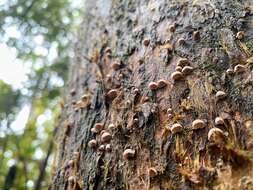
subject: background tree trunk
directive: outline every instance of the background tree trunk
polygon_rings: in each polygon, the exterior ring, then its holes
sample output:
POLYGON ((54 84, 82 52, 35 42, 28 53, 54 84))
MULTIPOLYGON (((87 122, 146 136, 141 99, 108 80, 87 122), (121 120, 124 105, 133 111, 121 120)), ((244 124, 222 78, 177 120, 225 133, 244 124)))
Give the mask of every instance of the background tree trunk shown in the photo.
POLYGON ((250 0, 212 0, 208 1, 200 0, 187 1, 181 0, 158 0, 154 1, 138 0, 123 0, 119 1, 107 0, 90 0, 85 2, 85 15, 78 41, 75 48, 75 57, 70 76, 69 88, 66 97, 66 104, 62 113, 62 121, 57 133, 58 154, 51 189, 156 189, 240 189, 253 188, 252 152, 253 148, 253 84, 252 61, 248 60, 252 55, 253 46, 252 31, 253 6, 250 0), (176 82, 170 77, 175 70, 180 58, 187 58, 193 70, 191 74, 184 74, 182 79, 176 82), (109 152, 103 151, 101 145, 107 145, 101 141, 101 134, 95 134, 90 131, 96 123, 102 123, 104 127, 112 136, 110 143, 112 150, 109 152), (149 87, 149 82, 155 82, 163 78, 168 82, 166 87, 151 91, 149 87), (130 148, 135 151, 134 158, 127 160, 123 158, 123 151, 130 148), (170 129, 174 123, 179 123, 183 128, 181 132, 173 134, 170 129), (193 121, 197 119, 202 119, 204 128, 199 129, 193 129, 193 121), (218 131, 215 136, 208 140, 208 132, 215 127, 221 129, 223 134, 218 131), (97 142, 97 148, 93 149, 88 146, 88 142, 95 138, 97 142), (220 100, 215 96, 218 91, 226 92, 226 97, 220 100), (241 73, 234 67, 240 63, 245 67, 241 73), (218 116, 222 118, 221 125, 215 126, 215 120, 218 116), (113 97, 113 92, 107 93, 112 89, 117 89, 117 96, 113 97), (243 38, 238 37, 239 31, 244 31, 243 38), (115 129, 107 129, 110 124, 116 125, 115 129), (75 95, 70 96, 71 89, 75 89, 75 95), (170 116, 167 112, 168 108, 172 109, 170 116), (230 75, 227 71, 230 67, 232 71, 230 75))

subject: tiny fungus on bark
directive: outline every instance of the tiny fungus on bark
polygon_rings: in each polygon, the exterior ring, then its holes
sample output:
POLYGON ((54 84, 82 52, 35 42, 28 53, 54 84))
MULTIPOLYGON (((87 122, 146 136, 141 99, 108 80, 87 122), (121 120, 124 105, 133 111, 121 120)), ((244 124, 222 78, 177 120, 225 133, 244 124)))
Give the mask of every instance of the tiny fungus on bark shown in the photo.
POLYGON ((116 128, 114 124, 112 122, 110 125, 109 123, 108 129, 110 130, 114 130, 116 128))
POLYGON ((125 160, 129 160, 134 158, 135 154, 135 150, 131 149, 126 149, 125 151, 124 149, 123 156, 124 161, 125 160))
POLYGON ((182 72, 182 67, 180 66, 178 66, 174 69, 177 71, 182 72))
POLYGON ((140 90, 137 88, 136 87, 133 91, 135 95, 136 93, 136 95, 140 93, 140 90))
POLYGON ((97 141, 94 139, 93 139, 88 142, 88 146, 91 148, 96 148, 97 144, 97 141))
POLYGON ((76 94, 76 90, 75 89, 71 89, 70 93, 72 97, 73 96, 76 94))
POLYGON ((106 144, 105 148, 106 152, 111 152, 112 149, 110 144, 106 144))
POLYGON ((116 89, 112 89, 107 93, 107 97, 112 100, 116 98, 118 93, 118 90, 116 89))
POLYGON ((193 121, 192 124, 192 129, 200 129, 205 127, 205 122, 204 121, 200 119, 197 119, 193 121))
POLYGON ((179 38, 177 42, 178 45, 181 46, 185 44, 186 42, 184 38, 179 38))
POLYGON ((112 136, 109 132, 104 132, 101 136, 101 141, 104 142, 109 142, 111 140, 112 136))
POLYGON ((193 34, 193 40, 195 41, 199 41, 200 39, 200 32, 198 31, 194 31, 193 34))
POLYGON ((148 86, 148 87, 150 90, 154 90, 158 89, 158 84, 155 82, 150 82, 148 86))
POLYGON ((157 81, 157 84, 158 88, 163 88, 167 86, 167 81, 163 79, 161 79, 157 81))
POLYGON ((91 127, 91 132, 94 133, 98 133, 98 131, 93 127, 92 129, 91 127))
POLYGON ((144 46, 148 46, 150 42, 150 39, 146 38, 143 40, 143 42, 144 46))
POLYGON ((219 100, 223 99, 228 95, 223 91, 218 91, 215 96, 217 96, 215 97, 219 100))
POLYGON ((157 174, 157 170, 154 168, 152 167, 148 169, 148 174, 150 178, 152 178, 156 176, 157 174))
POLYGON ((231 75, 235 72, 234 71, 232 68, 230 68, 226 70, 226 74, 231 75))
POLYGON ((175 81, 183 79, 183 74, 180 72, 178 71, 176 71, 171 74, 171 79, 173 79, 175 81))
POLYGON ((89 95, 87 94, 83 94, 81 97, 82 101, 87 101, 85 100, 89 99, 89 95))
POLYGON ((171 24, 168 28, 170 32, 175 32, 176 28, 175 24, 171 24))
POLYGON ((248 64, 253 64, 253 57, 251 57, 247 59, 246 62, 248 64))
POLYGON ((224 132, 220 129, 215 127, 211 129, 210 129, 208 133, 208 139, 210 142, 219 143, 222 141, 223 141, 224 136, 224 132))
POLYGON ((112 49, 110 47, 106 47, 105 49, 105 53, 110 54, 112 53, 112 49))
POLYGON ((98 149, 98 150, 102 152, 103 151, 105 151, 105 145, 100 145, 98 149))
POLYGON ((173 118, 173 114, 168 113, 170 114, 166 115, 168 116, 168 119, 172 119, 173 118))
POLYGON ((171 114, 173 112, 172 108, 168 108, 167 111, 168 114, 171 114))
POLYGON ((126 100, 125 102, 125 106, 128 107, 130 107, 131 103, 131 101, 130 100, 126 100))
POLYGON ((94 129, 98 132, 100 132, 103 128, 104 127, 103 123, 97 123, 94 125, 94 129))
POLYGON ((185 66, 189 64, 189 60, 186 58, 180 58, 177 63, 177 66, 181 66, 181 67, 185 66))
POLYGON ((239 73, 245 72, 246 70, 246 66, 239 64, 234 67, 234 72, 238 74, 239 73))
POLYGON ((105 133, 106 131, 107 130, 102 130, 100 133, 101 135, 105 133))
POLYGON ((172 131, 172 134, 180 133, 183 129, 182 125, 178 123, 175 124, 173 124, 170 128, 171 133, 172 131))
POLYGON ((114 62, 113 64, 112 62, 111 68, 116 71, 116 70, 120 69, 121 65, 119 62, 114 62))
POLYGON ((223 118, 219 117, 216 117, 215 120, 215 125, 223 125, 224 123, 224 122, 223 118))
POLYGON ((236 35, 236 38, 240 40, 244 38, 245 34, 244 31, 238 31, 236 35))
POLYGON ((182 70, 182 73, 185 74, 189 74, 193 71, 193 67, 189 66, 184 66, 182 70))

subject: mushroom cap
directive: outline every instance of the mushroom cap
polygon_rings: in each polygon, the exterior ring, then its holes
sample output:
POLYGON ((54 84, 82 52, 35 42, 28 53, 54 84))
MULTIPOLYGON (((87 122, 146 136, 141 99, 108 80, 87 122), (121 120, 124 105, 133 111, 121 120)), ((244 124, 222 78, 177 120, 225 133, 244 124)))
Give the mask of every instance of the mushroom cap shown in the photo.
POLYGON ((243 65, 239 64, 234 67, 234 72, 237 73, 241 73, 245 71, 246 71, 246 67, 243 65))
POLYGON ((193 38, 196 42, 197 41, 200 39, 200 32, 198 31, 194 31, 193 34, 193 38))
POLYGON ((148 86, 150 90, 156 90, 158 88, 158 84, 155 82, 150 82, 148 86))
POLYGON ((171 74, 171 79, 175 80, 179 80, 183 78, 183 76, 181 72, 180 71, 176 71, 171 74))
POLYGON ((179 38, 177 42, 179 46, 180 45, 184 45, 185 43, 185 39, 183 38, 179 38))
POLYGON ((205 122, 204 121, 200 119, 197 119, 193 121, 192 124, 192 128, 195 129, 200 129, 205 127, 205 122))
POLYGON ((226 97, 228 95, 223 91, 218 91, 216 94, 216 98, 218 99, 222 99, 226 97))
POLYGON ((189 66, 184 66, 182 70, 182 73, 185 74, 189 74, 193 71, 193 67, 189 66))
POLYGON ((150 39, 146 38, 143 40, 143 42, 144 46, 148 46, 150 42, 150 39))
POLYGON ((94 139, 93 139, 88 142, 88 146, 91 148, 95 148, 97 145, 97 141, 94 139))
POLYGON ((170 128, 171 131, 173 135, 174 134, 181 132, 183 129, 182 125, 178 123, 173 124, 170 128))
POLYGON ((112 89, 107 93, 107 97, 111 99, 112 100, 116 98, 117 96, 118 90, 116 89, 112 89))
POLYGON ((229 76, 230 75, 234 73, 234 70, 230 68, 226 70, 226 72, 229 76))
POLYGON ((100 132, 103 128, 104 127, 103 123, 97 123, 94 125, 94 129, 98 132, 100 132))
POLYGON ((168 114, 173 112, 172 108, 168 108, 167 111, 168 114))
POLYGON ((134 91, 135 94, 139 94, 140 92, 141 91, 137 88, 135 88, 134 91))
POLYGON ((237 31, 236 38, 240 40, 243 39, 244 35, 245 35, 244 31, 239 31, 238 33, 237 31))
POLYGON ((170 119, 174 116, 170 113, 166 116, 168 116, 168 119, 170 119))
POLYGON ((71 89, 70 93, 72 97, 73 96, 76 94, 76 90, 75 89, 71 89))
POLYGON ((222 137, 224 137, 224 134, 222 130, 216 127, 215 127, 211 129, 210 129, 208 133, 208 140, 211 141, 217 142, 217 140, 218 140, 222 137))
POLYGON ((167 86, 167 81, 163 79, 161 79, 157 81, 157 84, 158 88, 162 88, 166 86, 167 86))
POLYGON ((131 149, 126 149, 125 151, 124 149, 123 156, 124 160, 128 160, 134 158, 135 154, 135 150, 131 149))
POLYGON ((251 57, 247 59, 246 62, 249 64, 253 64, 253 57, 251 57))
POLYGON ((115 129, 115 126, 112 122, 110 125, 109 123, 108 129, 111 130, 115 129))
POLYGON ((112 137, 110 133, 106 132, 104 132, 101 136, 101 140, 102 142, 106 142, 110 141, 112 137))
POLYGON ((111 67, 113 70, 117 70, 120 69, 121 64, 119 62, 116 62, 112 63, 111 67))
POLYGON ((112 54, 110 53, 112 53, 112 49, 110 47, 106 47, 105 52, 106 53, 112 54))
POLYGON ((223 118, 219 117, 216 117, 215 120, 215 125, 223 125, 224 123, 224 122, 223 118))
POLYGON ((105 145, 100 145, 98 149, 100 150, 98 151, 104 151, 105 149, 105 145))
POLYGON ((180 66, 178 66, 174 69, 177 71, 182 72, 182 67, 180 66))
POLYGON ((157 170, 154 168, 152 167, 148 169, 148 173, 149 177, 153 178, 154 177, 157 175, 157 170))
POLYGON ((112 149, 110 144, 106 144, 105 149, 107 152, 110 152, 112 149))
POLYGON ((189 60, 186 58, 180 58, 178 61, 177 66, 181 66, 181 67, 185 66, 189 64, 189 60))

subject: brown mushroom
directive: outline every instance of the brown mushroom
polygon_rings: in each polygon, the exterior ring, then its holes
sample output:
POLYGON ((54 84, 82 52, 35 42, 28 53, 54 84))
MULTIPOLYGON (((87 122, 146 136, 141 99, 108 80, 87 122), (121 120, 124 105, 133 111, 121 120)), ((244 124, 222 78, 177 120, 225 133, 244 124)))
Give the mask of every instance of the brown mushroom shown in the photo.
POLYGON ((180 58, 177 63, 177 66, 181 66, 181 67, 185 66, 189 64, 189 60, 186 58, 180 58))
POLYGON ((97 141, 94 139, 93 139, 88 142, 88 146, 91 148, 95 148, 97 145, 97 141))
POLYGON ((135 154, 135 150, 131 149, 127 149, 123 152, 123 156, 124 160, 129 160, 134 158, 135 154))
POLYGON ((189 66, 184 66, 182 70, 182 73, 186 75, 187 74, 189 74, 193 71, 193 67, 189 66))
POLYGON ((118 90, 116 89, 112 89, 107 93, 107 97, 112 100, 116 98, 118 93, 118 90))
POLYGON ((106 132, 104 132, 101 136, 101 141, 104 142, 109 142, 110 141, 112 137, 110 133, 106 132))
POLYGON ((119 62, 116 62, 112 63, 111 67, 113 70, 117 70, 120 69, 121 65, 119 62))
POLYGON ((204 121, 200 119, 197 119, 193 121, 192 124, 192 129, 200 129, 205 127, 205 122, 204 121))
POLYGON ((223 125, 224 123, 224 122, 223 118, 219 117, 216 117, 215 120, 215 125, 223 125))
POLYGON ((178 71, 176 71, 171 74, 171 79, 175 80, 173 81, 180 80, 184 77, 183 76, 182 73, 178 71))
POLYGON ((157 81, 157 84, 158 88, 163 88, 167 86, 167 81, 163 79, 161 79, 157 81))
POLYGON ((158 84, 155 82, 150 82, 148 86, 150 90, 156 90, 158 88, 158 84))
POLYGON ((223 99, 228 95, 223 91, 218 91, 215 96, 217 96, 215 97, 219 100, 223 99))
POLYGON ((238 74, 246 71, 246 67, 243 65, 239 64, 234 67, 234 72, 238 74))
POLYGON ((183 129, 182 125, 178 123, 174 124, 170 127, 170 131, 171 129, 172 134, 180 133, 183 129))
POLYGON ((208 140, 211 142, 217 143, 221 143, 222 142, 224 138, 224 134, 222 130, 218 128, 214 127, 215 128, 210 129, 208 133, 208 140))
POLYGON ((244 31, 239 31, 238 33, 237 31, 236 38, 240 40, 244 38, 245 34, 244 31))
POLYGON ((152 178, 156 176, 157 174, 157 170, 154 168, 152 167, 148 169, 148 174, 150 178, 152 178))

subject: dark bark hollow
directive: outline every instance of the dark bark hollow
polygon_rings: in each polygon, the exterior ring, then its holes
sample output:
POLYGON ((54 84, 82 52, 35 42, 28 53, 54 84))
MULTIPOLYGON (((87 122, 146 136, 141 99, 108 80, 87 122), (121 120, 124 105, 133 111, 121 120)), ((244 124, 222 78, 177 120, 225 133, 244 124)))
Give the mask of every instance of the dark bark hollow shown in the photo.
POLYGON ((253 10, 251 1, 223 0, 195 0, 191 1, 175 0, 159 0, 155 1, 137 0, 124 0, 120 1, 106 0, 86 1, 85 16, 78 42, 75 48, 75 57, 70 78, 69 91, 66 95, 66 104, 62 114, 62 121, 57 133, 58 152, 51 189, 137 189, 246 189, 252 187, 253 117, 253 93, 252 52, 253 48, 252 29, 253 10), (96 134, 91 131, 96 123, 102 123, 104 131, 96 134), (94 138, 97 144, 94 149, 95 144, 89 143, 94 138), (102 137, 105 131, 111 133, 102 137), (127 149, 132 149, 129 153, 123 152, 127 149))

